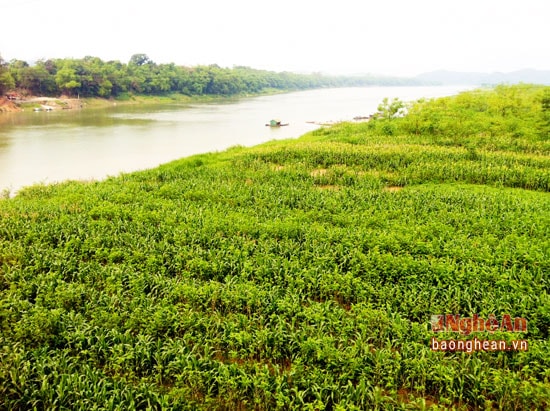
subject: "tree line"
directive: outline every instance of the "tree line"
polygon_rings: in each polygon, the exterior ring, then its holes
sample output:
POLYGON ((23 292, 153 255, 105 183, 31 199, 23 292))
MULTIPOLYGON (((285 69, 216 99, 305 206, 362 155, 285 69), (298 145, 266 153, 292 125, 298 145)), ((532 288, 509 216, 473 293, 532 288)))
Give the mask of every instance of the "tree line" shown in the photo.
POLYGON ((0 58, 0 94, 16 89, 23 94, 46 96, 57 96, 62 95, 88 97, 116 98, 131 94, 146 95, 159 95, 173 93, 180 93, 186 95, 214 95, 227 96, 248 93, 257 93, 271 89, 280 90, 295 90, 328 87, 339 87, 381 85, 411 85, 419 83, 411 79, 365 75, 361 76, 329 76, 318 73, 306 74, 260 70, 242 66, 224 68, 217 65, 181 66, 174 64, 157 64, 145 54, 134 54, 127 63, 116 61, 104 61, 97 57, 88 56, 80 59, 71 58, 39 60, 31 65, 25 61, 15 59, 8 62, 0 58))

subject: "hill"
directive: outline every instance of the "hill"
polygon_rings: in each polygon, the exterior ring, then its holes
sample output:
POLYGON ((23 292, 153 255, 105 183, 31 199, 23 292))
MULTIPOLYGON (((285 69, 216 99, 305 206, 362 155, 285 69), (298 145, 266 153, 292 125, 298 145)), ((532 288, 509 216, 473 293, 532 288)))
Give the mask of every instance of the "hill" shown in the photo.
POLYGON ((506 83, 511 84, 523 83, 542 84, 550 85, 550 71, 537 70, 531 69, 522 70, 506 73, 496 72, 492 73, 470 72, 458 72, 441 70, 425 73, 418 75, 414 79, 418 81, 452 85, 490 85, 506 83))
POLYGON ((33 408, 102 409, 346 409, 547 409, 550 405, 549 297, 550 247, 550 88, 535 86, 502 87, 416 103, 404 118, 395 118, 382 106, 380 119, 358 124, 345 123, 317 130, 295 140, 272 142, 251 148, 236 147, 221 153, 198 155, 148 170, 90 183, 71 182, 23 189, 15 198, 0 200, 0 408, 18 410, 33 408), (435 319, 447 314, 461 326, 462 332, 437 332, 435 319))

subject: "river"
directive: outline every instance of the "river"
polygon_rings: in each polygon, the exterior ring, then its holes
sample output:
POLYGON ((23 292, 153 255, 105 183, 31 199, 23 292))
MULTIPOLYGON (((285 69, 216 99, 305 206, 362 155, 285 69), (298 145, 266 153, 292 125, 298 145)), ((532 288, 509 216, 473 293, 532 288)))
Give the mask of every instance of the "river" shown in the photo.
POLYGON ((374 112, 384 97, 397 97, 405 101, 451 95, 469 88, 464 86, 446 87, 381 87, 322 89, 194 104, 119 105, 98 109, 66 110, 43 112, 0 113, 0 192, 7 189, 13 194, 21 187, 37 183, 51 183, 68 179, 75 180, 103 179, 108 176, 148 168, 193 154, 223 150, 234 145, 252 146, 273 139, 295 138, 318 127, 307 122, 322 122, 352 120, 356 116, 366 116, 374 112), (279 118, 290 126, 278 128, 265 127, 271 118, 279 118))

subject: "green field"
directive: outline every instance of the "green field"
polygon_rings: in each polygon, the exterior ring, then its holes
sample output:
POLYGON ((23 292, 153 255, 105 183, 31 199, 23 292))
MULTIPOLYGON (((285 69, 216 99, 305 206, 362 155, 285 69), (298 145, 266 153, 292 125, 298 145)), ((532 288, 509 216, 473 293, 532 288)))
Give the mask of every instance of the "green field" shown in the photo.
POLYGON ((126 410, 130 409, 311 410, 413 409, 547 409, 550 405, 550 277, 550 88, 522 85, 463 93, 458 96, 416 103, 405 118, 395 118, 388 102, 379 119, 360 124, 346 123, 314 131, 296 140, 272 142, 251 148, 235 147, 224 152, 194 156, 151 169, 90 183, 70 182, 24 189, 14 198, 0 201, 0 409, 126 410), (528 320, 528 332, 433 333, 429 319, 436 314, 522 317, 528 320), (438 352, 429 347, 432 339, 528 340, 528 351, 438 352))

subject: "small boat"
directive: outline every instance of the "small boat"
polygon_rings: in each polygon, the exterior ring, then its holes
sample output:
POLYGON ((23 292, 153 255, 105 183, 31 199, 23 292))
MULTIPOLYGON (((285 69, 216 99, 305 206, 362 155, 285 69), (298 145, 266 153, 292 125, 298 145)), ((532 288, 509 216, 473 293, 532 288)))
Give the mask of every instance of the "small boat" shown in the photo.
POLYGON ((51 106, 45 105, 41 105, 41 107, 36 107, 33 109, 35 112, 46 111, 53 111, 54 108, 51 106))
POLYGON ((283 124, 280 119, 273 119, 272 121, 271 119, 269 124, 266 124, 266 126, 273 127, 277 127, 286 126, 290 125, 287 123, 283 124))

